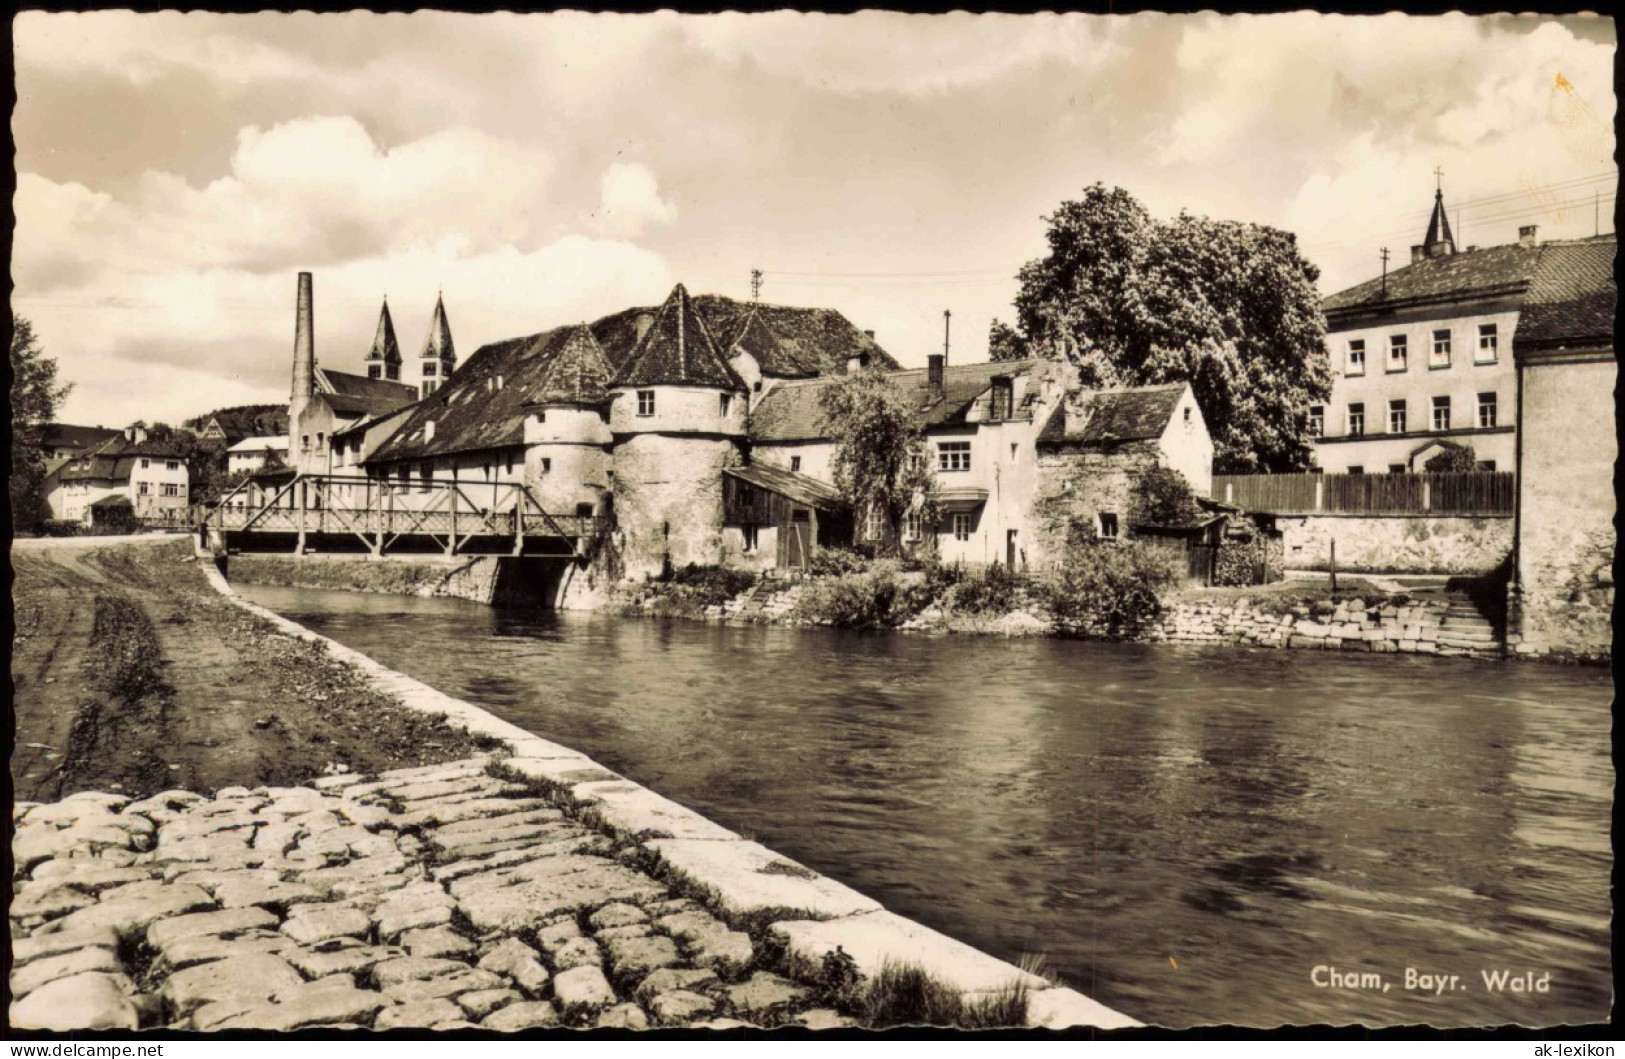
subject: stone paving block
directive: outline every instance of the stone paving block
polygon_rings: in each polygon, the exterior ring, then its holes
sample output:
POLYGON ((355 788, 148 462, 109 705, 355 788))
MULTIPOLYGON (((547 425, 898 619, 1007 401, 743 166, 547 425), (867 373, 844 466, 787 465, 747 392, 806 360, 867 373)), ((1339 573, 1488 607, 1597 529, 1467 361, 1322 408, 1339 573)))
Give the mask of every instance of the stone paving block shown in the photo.
POLYGON ((556 973, 573 968, 587 966, 596 968, 602 965, 602 956, 600 946, 591 938, 578 936, 562 943, 556 947, 549 950, 549 958, 556 973))
POLYGON ((43 922, 95 904, 96 899, 64 881, 54 883, 46 882, 27 885, 15 892, 10 911, 10 917, 14 920, 43 922))
POLYGON ((753 842, 714 842, 674 839, 647 841, 643 846, 656 852, 671 869, 714 892, 721 909, 730 915, 742 916, 767 910, 793 910, 822 919, 880 910, 879 903, 835 881, 812 872, 753 842))
POLYGON ((1142 1024, 1071 989, 1062 987, 1050 987, 1028 993, 1026 1025, 1031 1028, 1062 1029, 1077 1026, 1090 1026, 1105 1029, 1137 1027, 1142 1024))
POLYGON ((677 989, 696 991, 716 982, 717 978, 714 972, 703 969, 663 968, 651 973, 639 983, 634 993, 639 1000, 646 1002, 654 996, 677 989))
POLYGON ((615 1005, 600 1013, 594 1023, 595 1028, 611 1028, 637 1030, 647 1029, 649 1025, 648 1017, 641 1007, 634 1003, 627 1002, 615 1005))
POLYGON ((283 956, 298 965, 291 957, 300 951, 296 943, 281 934, 264 931, 252 931, 228 938, 212 935, 202 935, 183 938, 170 942, 161 950, 164 965, 172 971, 237 955, 261 953, 283 956))
POLYGON ((88 947, 117 948, 119 937, 111 928, 103 927, 72 931, 37 934, 29 937, 12 937, 11 942, 13 969, 34 960, 46 958, 88 947))
POLYGON ((507 1005, 522 999, 518 993, 507 988, 478 990, 461 994, 456 997, 456 1002, 471 1019, 478 1020, 507 1005))
POLYGON ((442 1023, 462 1020, 465 1014, 452 1000, 436 999, 419 1003, 403 1004, 387 1007, 380 1011, 373 1023, 375 1029, 383 1030, 399 1028, 426 1028, 442 1023))
POLYGON ((765 1012, 797 1003, 809 996, 808 990, 787 979, 771 973, 758 971, 745 981, 723 987, 721 992, 735 1012, 750 1014, 765 1012))
POLYGON ((651 972, 660 968, 674 966, 682 961, 673 939, 662 936, 645 936, 641 937, 613 938, 604 942, 609 970, 619 979, 633 979, 645 977, 651 972))
POLYGON ((513 1032, 534 1028, 552 1026, 558 1024, 558 1014, 553 1004, 543 1001, 522 1001, 507 1005, 488 1016, 480 1024, 481 1028, 503 1032, 513 1032))
POLYGON ((204 1012, 194 1017, 194 1025, 201 1030, 266 1029, 285 1032, 306 1027, 362 1022, 370 1018, 388 1003, 380 993, 355 988, 353 984, 337 987, 326 986, 321 982, 312 982, 278 993, 275 1002, 263 1002, 250 1007, 239 1014, 219 1019, 202 1017, 204 1012))
POLYGON ((611 903, 597 910, 588 917, 588 923, 595 931, 646 923, 650 920, 649 914, 637 906, 618 903, 611 903))
POLYGON ((138 1007, 130 1000, 128 980, 122 976, 103 973, 87 973, 54 980, 11 1005, 9 1019, 12 1028, 58 1031, 81 1030, 135 1030, 139 1025, 138 1007))
POLYGON ((552 954, 555 949, 570 941, 582 937, 582 929, 572 916, 539 926, 535 932, 537 943, 545 953, 552 954))
POLYGON ((337 974, 358 974, 382 962, 407 957, 407 950, 394 946, 381 946, 362 943, 347 944, 347 939, 338 939, 334 947, 319 951, 294 947, 281 954, 307 977, 316 978, 337 974))
POLYGON ((627 926, 605 928, 594 932, 594 937, 606 943, 612 939, 646 937, 654 933, 652 926, 644 922, 627 926))
POLYGON ((738 839, 738 835, 678 804, 636 784, 616 781, 578 783, 570 790, 577 799, 596 803, 597 813, 604 824, 617 833, 625 835, 661 835, 679 839, 738 839))
POLYGON ((369 916, 356 908, 327 905, 303 905, 299 914, 291 916, 281 924, 282 933, 304 945, 314 946, 343 937, 363 938, 371 932, 373 924, 369 916))
POLYGON ((460 902, 477 894, 532 881, 549 880, 565 875, 597 868, 611 862, 605 857, 565 853, 556 856, 495 865, 490 870, 472 873, 446 883, 446 889, 460 902))
POLYGON ((122 965, 112 948, 88 947, 33 961, 11 972, 10 987, 14 997, 24 996, 55 980, 85 973, 122 973, 122 965))
POLYGON ((540 922, 556 914, 609 901, 651 900, 665 895, 665 888, 644 876, 616 863, 599 860, 597 864, 584 870, 550 879, 542 879, 475 893, 471 898, 459 898, 460 907, 473 925, 480 931, 500 930, 515 931, 540 922))
POLYGON ((505 984, 502 978, 489 972, 463 967, 459 970, 438 976, 401 982, 387 987, 384 991, 396 1000, 406 1002, 414 1002, 438 998, 452 999, 466 992, 503 988, 505 984))
POLYGON ((754 946, 749 934, 742 932, 723 929, 701 933, 691 937, 684 942, 690 959, 699 966, 720 968, 730 971, 747 966, 754 956, 754 946))
MULTIPOLYGON (((437 842, 444 836, 479 832, 499 827, 508 828, 558 822, 563 819, 563 813, 555 808, 539 808, 526 811, 495 812, 486 815, 449 822, 444 822, 430 828, 432 836, 437 842)), ((514 802, 508 801, 507 805, 512 806, 514 802)))
POLYGON ((554 997, 560 1008, 569 1013, 585 1010, 594 1010, 614 1004, 617 997, 601 970, 597 966, 583 965, 559 972, 553 979, 554 997))
POLYGON ((443 926, 451 922, 454 905, 448 896, 443 904, 426 904, 413 908, 388 912, 386 906, 380 906, 378 913, 378 931, 380 939, 393 942, 407 932, 432 927, 443 926))
POLYGON ((683 990, 676 990, 653 997, 649 1002, 649 1009, 657 1022, 667 1025, 681 1024, 711 1013, 715 1010, 717 1002, 713 998, 683 990))
POLYGON ((266 1000, 279 991, 301 984, 305 979, 286 961, 272 954, 256 953, 196 965, 171 974, 161 987, 161 993, 179 1015, 184 1017, 206 1004, 218 1001, 266 1000))
POLYGON ((516 757, 505 762, 505 767, 530 779, 563 784, 624 779, 620 775, 603 767, 591 759, 572 752, 555 757, 516 757))
POLYGON ((111 928, 122 936, 133 936, 157 920, 213 908, 215 903, 204 891, 195 886, 146 882, 119 888, 117 898, 104 897, 100 903, 74 912, 59 920, 59 930, 72 931, 100 928, 111 928), (131 891, 130 887, 139 887, 140 891, 131 891))
POLYGON ((398 943, 414 956, 431 957, 467 957, 472 955, 476 948, 475 943, 447 927, 437 926, 407 931, 399 937, 398 943))
POLYGON ((47 861, 37 866, 32 875, 33 882, 38 883, 54 880, 71 885, 75 889, 88 894, 97 894, 110 888, 136 882, 155 880, 154 873, 146 866, 116 866, 83 863, 82 857, 47 861))
POLYGON ((839 946, 852 957, 860 973, 873 978, 887 962, 917 965, 930 968, 933 974, 963 992, 994 992, 1020 982, 1032 989, 1044 989, 1050 983, 958 941, 889 912, 875 912, 829 921, 780 921, 769 928, 785 946, 788 954, 820 967, 824 956, 839 946))
POLYGON ((837 1011, 825 1007, 801 1012, 793 1018, 792 1023, 816 1031, 832 1029, 853 1028, 859 1025, 857 1021, 842 1015, 837 1011))
POLYGON ((466 969, 466 964, 454 959, 413 957, 409 956, 379 963, 374 967, 373 974, 381 989, 415 980, 421 980, 466 969))
POLYGON ((517 939, 510 938, 501 942, 478 960, 478 968, 507 976, 530 996, 541 996, 551 976, 542 964, 538 953, 517 939))
POLYGON ((224 908, 251 906, 285 908, 292 905, 322 900, 322 894, 312 887, 298 883, 244 879, 232 879, 220 883, 214 890, 215 900, 224 908))
POLYGON ((431 805, 390 817, 395 826, 402 828, 448 824, 470 820, 484 819, 494 815, 543 809, 551 804, 544 799, 532 798, 478 798, 472 800, 442 805, 431 805))

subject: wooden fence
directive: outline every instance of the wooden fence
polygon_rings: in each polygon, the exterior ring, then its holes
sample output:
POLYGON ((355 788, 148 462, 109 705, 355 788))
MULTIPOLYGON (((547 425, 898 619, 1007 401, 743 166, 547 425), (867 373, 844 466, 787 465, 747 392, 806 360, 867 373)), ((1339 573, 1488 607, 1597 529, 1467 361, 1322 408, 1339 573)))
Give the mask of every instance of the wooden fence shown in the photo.
POLYGON ((1441 473, 1352 475, 1344 474, 1214 475, 1211 498, 1251 511, 1276 514, 1507 516, 1513 513, 1515 477, 1512 472, 1441 473))

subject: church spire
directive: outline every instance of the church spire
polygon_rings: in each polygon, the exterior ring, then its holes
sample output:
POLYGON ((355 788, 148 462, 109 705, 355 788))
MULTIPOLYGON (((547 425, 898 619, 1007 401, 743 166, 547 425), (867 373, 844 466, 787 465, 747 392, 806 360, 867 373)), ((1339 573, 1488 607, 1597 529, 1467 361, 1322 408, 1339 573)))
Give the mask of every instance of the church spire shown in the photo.
POLYGON ((1428 258, 1451 255, 1457 251, 1442 195, 1442 170, 1435 169, 1435 176, 1441 181, 1436 187, 1435 203, 1423 245, 1425 254, 1428 258))
POLYGON ((366 357, 369 378, 399 381, 401 365, 403 361, 386 298, 383 304, 374 341, 366 357))
POLYGON ((451 375, 455 367, 456 354, 442 295, 438 294, 429 329, 420 358, 420 396, 426 397, 440 386, 447 377, 451 375))

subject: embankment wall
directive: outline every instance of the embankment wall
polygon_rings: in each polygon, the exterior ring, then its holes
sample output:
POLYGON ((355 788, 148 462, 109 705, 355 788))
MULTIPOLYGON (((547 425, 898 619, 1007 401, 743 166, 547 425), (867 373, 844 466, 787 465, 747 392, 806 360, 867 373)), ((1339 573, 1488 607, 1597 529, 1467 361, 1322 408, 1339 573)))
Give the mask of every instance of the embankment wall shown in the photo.
POLYGON ((375 559, 362 555, 314 555, 302 556, 241 554, 227 560, 231 580, 264 585, 464 599, 482 603, 529 602, 547 606, 557 605, 566 574, 565 561, 525 556, 464 556, 449 558, 426 556, 409 559, 375 559))
POLYGON ((1276 521, 1283 534, 1286 566, 1290 569, 1326 570, 1331 566, 1332 541, 1336 543, 1336 565, 1339 570, 1396 573, 1440 573, 1464 575, 1490 573, 1506 561, 1513 544, 1513 521, 1512 517, 1400 516, 1282 516, 1276 521))

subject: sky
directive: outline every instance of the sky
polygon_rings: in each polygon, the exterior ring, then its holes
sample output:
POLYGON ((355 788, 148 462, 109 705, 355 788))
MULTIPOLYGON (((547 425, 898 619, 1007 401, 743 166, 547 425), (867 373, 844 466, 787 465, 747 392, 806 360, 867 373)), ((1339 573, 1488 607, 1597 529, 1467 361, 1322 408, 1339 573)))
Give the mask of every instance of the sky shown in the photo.
POLYGON ((1328 294, 1377 275, 1384 245, 1399 265, 1422 235, 1439 180, 1462 246, 1513 242, 1520 224, 1539 224, 1541 238, 1575 238, 1613 229, 1614 23, 1596 17, 1088 15, 762 15, 146 14, 24 12, 16 18, 14 311, 29 318, 72 389, 60 419, 109 426, 182 419, 228 405, 288 398, 297 271, 314 272, 316 352, 322 366, 359 371, 386 295, 407 358, 421 350, 437 292, 443 294, 460 357, 484 344, 663 300, 673 284, 745 299, 760 268, 763 302, 836 308, 911 367, 942 347, 944 310, 952 310, 952 361, 984 360, 990 320, 1012 320, 1017 270, 1044 251, 1045 216, 1095 182, 1124 187, 1160 218, 1187 212, 1292 230, 1328 294))

